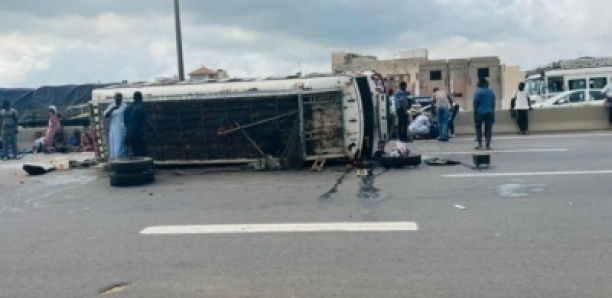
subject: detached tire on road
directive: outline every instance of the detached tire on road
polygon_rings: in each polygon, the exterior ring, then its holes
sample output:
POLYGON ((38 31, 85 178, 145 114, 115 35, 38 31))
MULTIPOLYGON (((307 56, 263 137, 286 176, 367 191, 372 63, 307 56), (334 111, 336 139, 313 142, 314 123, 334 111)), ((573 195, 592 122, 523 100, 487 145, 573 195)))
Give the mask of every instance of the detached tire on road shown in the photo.
POLYGON ((155 180, 155 175, 152 169, 144 172, 138 173, 125 174, 113 173, 110 176, 110 185, 116 187, 140 186, 153 183, 155 180))
POLYGON ((131 174, 140 173, 152 170, 154 164, 152 159, 148 157, 141 158, 113 160, 109 162, 109 167, 111 172, 119 174, 131 174))

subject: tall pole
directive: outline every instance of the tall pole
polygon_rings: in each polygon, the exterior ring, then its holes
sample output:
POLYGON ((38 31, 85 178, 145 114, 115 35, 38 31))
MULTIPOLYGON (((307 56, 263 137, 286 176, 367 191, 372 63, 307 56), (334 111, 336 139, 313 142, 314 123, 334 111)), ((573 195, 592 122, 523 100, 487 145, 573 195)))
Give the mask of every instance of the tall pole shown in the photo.
POLYGON ((183 56, 182 43, 181 24, 180 17, 179 0, 174 0, 175 25, 176 31, 177 54, 178 70, 179 81, 185 81, 184 68, 183 56))

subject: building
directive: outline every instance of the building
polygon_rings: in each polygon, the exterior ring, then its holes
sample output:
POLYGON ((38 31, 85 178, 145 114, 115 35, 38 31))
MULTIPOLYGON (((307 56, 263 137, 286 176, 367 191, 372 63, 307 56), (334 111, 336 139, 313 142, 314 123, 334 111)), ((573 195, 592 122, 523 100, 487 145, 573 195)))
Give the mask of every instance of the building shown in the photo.
POLYGON ((503 65, 502 70, 502 97, 503 101, 501 107, 505 109, 509 109, 511 105, 511 100, 518 88, 519 83, 524 81, 526 76, 526 72, 521 70, 520 66, 503 65))
POLYGON ((498 107, 502 106, 503 65, 498 57, 478 57, 461 59, 439 60, 430 60, 426 49, 400 52, 394 59, 380 60, 376 57, 342 52, 332 53, 332 71, 337 72, 356 72, 372 70, 381 74, 386 80, 388 86, 398 88, 400 81, 408 82, 408 88, 412 95, 431 96, 435 87, 447 90, 452 94, 457 102, 461 105, 462 109, 471 110, 473 97, 480 77, 486 78, 498 98, 498 107))
POLYGON ((211 69, 204 66, 201 67, 189 73, 190 79, 195 81, 200 80, 211 80, 226 79, 229 77, 228 73, 224 70, 220 69, 216 70, 217 71, 211 69))

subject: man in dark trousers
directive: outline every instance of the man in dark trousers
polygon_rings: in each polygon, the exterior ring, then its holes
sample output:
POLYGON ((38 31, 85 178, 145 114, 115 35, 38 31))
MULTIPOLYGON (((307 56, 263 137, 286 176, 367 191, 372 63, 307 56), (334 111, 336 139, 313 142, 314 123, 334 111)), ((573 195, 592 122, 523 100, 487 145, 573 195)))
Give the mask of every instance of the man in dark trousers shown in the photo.
POLYGON ((147 112, 143 105, 143 97, 141 92, 137 91, 133 95, 134 102, 126 108, 124 118, 127 134, 127 142, 128 146, 131 150, 133 157, 144 157, 148 155, 147 150, 146 134, 145 129, 150 129, 155 134, 157 134, 149 120, 147 112))
POLYGON ((396 110, 396 116, 398 120, 398 129, 399 139, 401 142, 405 142, 410 141, 408 134, 408 129, 409 121, 407 112, 411 105, 411 99, 409 98, 409 94, 407 90, 407 83, 402 81, 400 84, 399 89, 394 95, 395 106, 396 110))
POLYGON ((488 81, 484 78, 480 78, 478 84, 478 88, 474 96, 473 108, 474 110, 474 117, 476 132, 476 137, 478 144, 475 149, 478 150, 483 149, 482 143, 483 133, 483 123, 484 125, 484 133, 486 141, 486 149, 491 150, 492 129, 494 121, 495 101, 495 94, 489 87, 488 81))
POLYGON ((12 150, 14 159, 19 159, 19 152, 17 146, 18 120, 18 114, 16 110, 10 107, 10 103, 5 99, 2 104, 2 108, 0 110, 0 129, 2 133, 3 155, 2 159, 7 160, 9 157, 9 150, 13 149, 12 150))

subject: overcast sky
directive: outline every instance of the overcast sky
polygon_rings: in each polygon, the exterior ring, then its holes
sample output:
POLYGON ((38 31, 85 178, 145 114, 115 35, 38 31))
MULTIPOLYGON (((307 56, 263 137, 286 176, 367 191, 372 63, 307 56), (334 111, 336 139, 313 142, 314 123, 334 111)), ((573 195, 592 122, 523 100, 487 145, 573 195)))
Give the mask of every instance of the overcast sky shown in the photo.
MULTIPOLYGON (((374 55, 380 58, 392 58, 394 53, 407 49, 428 48, 432 59, 498 55, 504 64, 517 64, 527 68, 561 59, 582 56, 612 56, 612 26, 609 19, 612 4, 611 0, 248 0, 181 0, 185 63, 186 73, 202 65, 215 69, 227 69, 232 76, 259 76, 296 74, 300 61, 303 72, 331 72, 331 51, 346 51, 374 55)), ((152 80, 156 77, 176 75, 176 51, 172 0, 0 0, 0 87, 29 87, 77 83, 152 80)))

